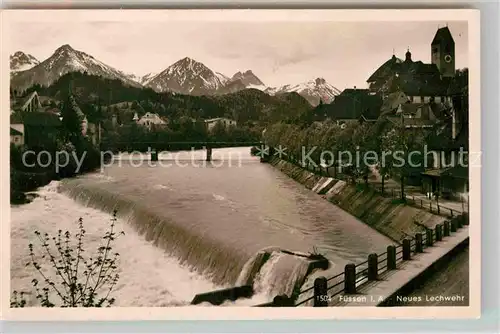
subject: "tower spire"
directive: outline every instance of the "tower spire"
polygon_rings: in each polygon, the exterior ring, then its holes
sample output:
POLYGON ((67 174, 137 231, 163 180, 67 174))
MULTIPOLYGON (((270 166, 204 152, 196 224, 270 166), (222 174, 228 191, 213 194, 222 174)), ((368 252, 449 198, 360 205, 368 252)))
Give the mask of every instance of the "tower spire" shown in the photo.
POLYGON ((410 49, 408 45, 407 50, 407 51, 405 55, 405 61, 408 62, 412 62, 410 49))

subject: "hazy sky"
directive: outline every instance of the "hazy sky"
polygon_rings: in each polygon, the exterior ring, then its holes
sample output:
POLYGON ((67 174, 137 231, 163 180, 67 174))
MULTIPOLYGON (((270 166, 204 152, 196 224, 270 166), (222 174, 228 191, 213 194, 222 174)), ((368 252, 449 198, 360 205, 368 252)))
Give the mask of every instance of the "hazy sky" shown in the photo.
MULTIPOLYGON (((145 22, 125 23, 119 22, 65 23, 61 22, 13 23, 11 30, 11 53, 18 50, 31 54, 41 61, 47 58, 62 44, 70 44, 73 48, 88 53, 107 64, 125 72, 141 75, 151 72, 159 72, 181 58, 188 56, 203 63, 213 70, 231 77, 235 72, 250 69, 268 86, 297 83, 321 77, 341 90, 351 86, 365 87, 368 76, 385 61, 391 57, 394 49, 397 56, 403 59, 408 46, 412 54, 412 59, 430 63, 430 44, 438 27, 443 27, 447 22, 228 22, 206 22, 182 21, 178 22, 145 22)), ((447 23, 455 40, 457 68, 467 67, 468 63, 468 42, 467 23, 455 21, 447 23)))

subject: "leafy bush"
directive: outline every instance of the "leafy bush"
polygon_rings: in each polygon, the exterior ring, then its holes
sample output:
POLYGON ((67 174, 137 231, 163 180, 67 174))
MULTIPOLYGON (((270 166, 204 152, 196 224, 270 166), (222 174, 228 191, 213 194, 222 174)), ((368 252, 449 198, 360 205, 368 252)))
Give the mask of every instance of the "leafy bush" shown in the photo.
MULTIPOLYGON (((57 236, 50 237, 47 233, 43 234, 38 231, 34 232, 41 246, 40 254, 36 254, 36 250, 33 244, 29 244, 29 253, 31 260, 25 266, 33 266, 42 279, 33 278, 32 283, 36 294, 36 298, 42 307, 97 307, 110 306, 116 301, 110 295, 118 280, 117 266, 120 254, 112 252, 112 243, 124 232, 116 233, 114 229, 117 218, 115 210, 108 230, 102 238, 105 242, 97 250, 97 256, 84 257, 86 250, 84 246, 85 232, 82 217, 78 222, 78 231, 73 237, 69 231, 63 232, 59 230, 57 236), (45 263, 41 263, 40 258, 45 259, 45 263)), ((11 307, 25 307, 24 292, 13 291, 11 299, 11 307)))

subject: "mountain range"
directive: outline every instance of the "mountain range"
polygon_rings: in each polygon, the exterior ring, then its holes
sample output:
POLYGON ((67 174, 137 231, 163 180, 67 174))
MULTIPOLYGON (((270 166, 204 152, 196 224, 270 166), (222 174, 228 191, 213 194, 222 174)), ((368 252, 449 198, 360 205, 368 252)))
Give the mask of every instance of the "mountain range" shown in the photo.
POLYGON ((299 84, 290 84, 279 87, 268 87, 250 70, 236 73, 230 77, 212 70, 200 62, 188 57, 181 59, 160 72, 139 76, 123 72, 96 59, 87 53, 73 49, 70 45, 66 44, 60 47, 47 59, 41 62, 31 55, 18 51, 10 56, 11 80, 11 88, 23 91, 35 84, 49 86, 65 74, 72 72, 80 72, 104 77, 110 79, 118 79, 133 87, 147 87, 159 92, 169 92, 194 96, 228 94, 251 88, 257 89, 271 95, 295 92, 301 95, 313 106, 318 105, 321 101, 328 104, 341 92, 322 78, 318 78, 299 84))
POLYGON ((10 55, 10 68, 12 73, 16 73, 15 72, 27 70, 39 64, 40 62, 33 56, 29 54, 26 54, 20 51, 16 51, 13 55, 10 55))

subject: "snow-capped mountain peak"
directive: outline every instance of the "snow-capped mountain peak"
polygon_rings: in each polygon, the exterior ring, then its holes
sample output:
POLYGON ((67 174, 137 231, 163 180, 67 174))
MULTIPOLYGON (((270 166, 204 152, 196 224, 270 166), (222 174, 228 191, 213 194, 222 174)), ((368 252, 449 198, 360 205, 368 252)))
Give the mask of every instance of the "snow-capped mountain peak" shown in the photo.
POLYGON ((178 93, 196 95, 209 95, 215 93, 219 88, 223 87, 228 78, 219 73, 214 72, 202 63, 188 57, 184 57, 171 65, 147 82, 147 86, 159 91, 172 91, 178 93))
POLYGON ((240 80, 246 87, 251 86, 264 86, 264 83, 250 70, 248 70, 244 72, 243 73, 239 71, 232 76, 231 80, 233 81, 240 80))
POLYGON ((76 50, 68 44, 64 44, 56 49, 49 58, 30 69, 16 74, 12 79, 12 86, 22 89, 26 89, 36 83, 41 85, 48 86, 67 73, 72 72, 85 72, 92 75, 100 76, 112 79, 118 79, 130 85, 139 86, 136 82, 132 80, 124 73, 96 59, 92 56, 84 52, 76 50))
POLYGON ((65 45, 62 45, 54 51, 56 52, 54 53, 61 52, 68 52, 77 51, 75 50, 68 44, 63 44, 65 45))
POLYGON ((29 54, 25 54, 25 53, 21 51, 17 51, 12 55, 10 55, 10 70, 13 72, 17 72, 27 70, 39 64, 39 61, 33 56, 29 54))
POLYGON ((266 89, 266 93, 273 95, 283 93, 296 92, 301 95, 309 101, 314 106, 319 104, 320 100, 324 103, 329 103, 333 101, 334 97, 341 92, 337 88, 330 84, 323 78, 316 78, 299 84, 293 85, 288 84, 277 88, 270 88, 266 89))
POLYGON ((142 85, 147 85, 147 84, 153 77, 157 75, 157 73, 149 73, 147 74, 142 76, 133 74, 127 74, 127 76, 129 79, 134 81, 142 85))

